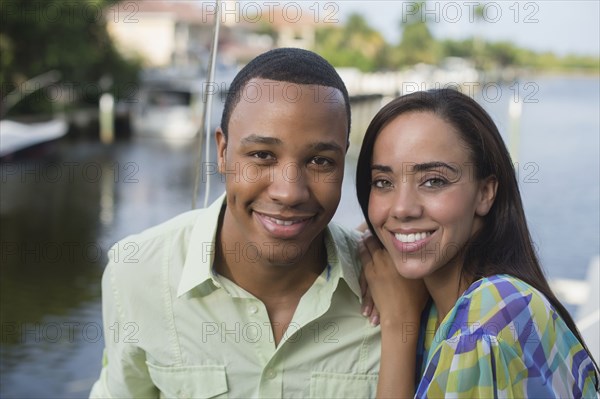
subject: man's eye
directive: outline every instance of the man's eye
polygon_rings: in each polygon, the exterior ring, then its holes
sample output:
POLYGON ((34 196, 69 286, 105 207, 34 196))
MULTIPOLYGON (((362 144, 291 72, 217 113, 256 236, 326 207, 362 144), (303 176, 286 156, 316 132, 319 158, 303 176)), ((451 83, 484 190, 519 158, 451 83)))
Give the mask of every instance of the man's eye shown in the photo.
POLYGON ((326 166, 331 166, 333 165, 333 161, 327 158, 323 157, 313 157, 311 161, 312 164, 323 167, 326 166))
POLYGON ((268 160, 273 158, 272 154, 268 153, 270 152, 260 151, 258 151, 251 154, 249 155, 252 157, 257 158, 263 160, 268 160))

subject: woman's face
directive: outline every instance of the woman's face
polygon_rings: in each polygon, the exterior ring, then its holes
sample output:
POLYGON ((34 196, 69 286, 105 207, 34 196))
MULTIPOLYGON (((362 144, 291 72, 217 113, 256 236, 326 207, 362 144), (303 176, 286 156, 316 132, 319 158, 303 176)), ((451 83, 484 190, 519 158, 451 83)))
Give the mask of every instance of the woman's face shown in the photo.
POLYGON ((446 273, 461 267, 461 257, 457 255, 467 241, 480 227, 493 202, 496 184, 494 179, 477 180, 468 147, 451 125, 430 112, 410 112, 397 117, 384 127, 375 142, 371 168, 372 183, 368 209, 369 217, 377 235, 392 257, 399 273, 406 278, 423 278, 441 273, 446 273))

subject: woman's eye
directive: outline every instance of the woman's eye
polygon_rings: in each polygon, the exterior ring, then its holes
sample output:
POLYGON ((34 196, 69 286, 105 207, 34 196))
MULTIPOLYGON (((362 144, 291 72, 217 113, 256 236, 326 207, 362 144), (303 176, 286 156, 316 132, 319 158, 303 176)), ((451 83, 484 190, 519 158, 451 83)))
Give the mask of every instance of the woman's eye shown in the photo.
POLYGON ((392 183, 390 181, 382 179, 374 179, 371 184, 373 187, 380 188, 388 188, 392 187, 392 183))
POLYGON ((445 186, 448 182, 444 179, 440 178, 430 178, 425 181, 424 184, 425 187, 433 188, 437 188, 445 186))

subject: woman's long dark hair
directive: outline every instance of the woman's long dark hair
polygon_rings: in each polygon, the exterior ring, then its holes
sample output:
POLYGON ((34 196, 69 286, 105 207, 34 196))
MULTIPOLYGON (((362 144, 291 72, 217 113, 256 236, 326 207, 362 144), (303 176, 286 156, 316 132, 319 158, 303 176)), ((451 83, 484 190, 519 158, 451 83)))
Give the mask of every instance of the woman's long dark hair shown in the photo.
POLYGON ((371 169, 373 149, 378 135, 387 124, 400 115, 411 112, 431 112, 454 127, 469 148, 474 170, 473 178, 482 179, 495 175, 498 185, 495 202, 484 219, 483 226, 466 245, 464 252, 464 262, 462 274, 476 279, 497 274, 509 274, 531 285, 543 294, 556 309, 572 332, 578 339, 594 363, 596 375, 595 388, 599 389, 598 366, 582 338, 571 316, 552 291, 541 268, 527 225, 516 176, 510 156, 498 130, 488 113, 473 99, 455 90, 447 89, 440 89, 424 92, 416 92, 397 98, 382 108, 372 120, 365 134, 357 163, 356 184, 358 200, 370 230, 376 235, 368 217, 368 209, 371 186, 371 169))

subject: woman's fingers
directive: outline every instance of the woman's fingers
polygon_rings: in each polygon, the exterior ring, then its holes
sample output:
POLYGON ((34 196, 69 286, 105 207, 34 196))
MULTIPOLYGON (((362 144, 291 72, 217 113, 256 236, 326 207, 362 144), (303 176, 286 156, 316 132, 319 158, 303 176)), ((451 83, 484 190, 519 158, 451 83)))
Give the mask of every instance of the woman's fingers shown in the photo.
POLYGON ((375 272, 376 262, 374 262, 374 254, 381 250, 381 248, 378 242, 368 230, 363 235, 359 245, 360 256, 363 267, 359 279, 359 283, 361 288, 362 300, 362 314, 369 319, 372 325, 376 326, 379 325, 380 319, 379 313, 368 285, 367 275, 373 276, 375 272))
POLYGON ((363 316, 367 317, 371 317, 375 308, 374 303, 374 301, 371 294, 368 288, 364 296, 363 294, 362 303, 362 312, 363 316))
POLYGON ((368 285, 365 273, 365 269, 372 267, 372 258, 370 253, 368 249, 361 239, 359 243, 359 251, 362 267, 363 265, 359 278, 359 283, 361 291, 362 299, 362 306, 361 313, 366 317, 370 317, 374 306, 374 302, 371 294, 368 289, 368 285))
MULTIPOLYGON (((364 296, 367 290, 368 284, 365 275, 365 266, 367 261, 368 261, 366 257, 361 254, 361 263, 363 266, 360 273, 359 278, 359 285, 361 292, 361 296, 365 297, 364 296)), ((364 251, 367 251, 365 247, 364 251)), ((363 250, 362 248, 361 251, 363 250)))
POLYGON ((367 221, 363 221, 360 225, 356 227, 356 231, 357 230, 361 233, 363 233, 368 230, 368 226, 366 222, 367 221))
POLYGON ((373 236, 368 230, 363 234, 361 242, 366 248, 371 257, 374 257, 377 252, 377 251, 381 250, 381 247, 378 241, 375 236, 373 236))
POLYGON ((380 324, 380 316, 379 312, 376 307, 377 306, 373 306, 370 317, 370 321, 373 326, 376 326, 380 324))

